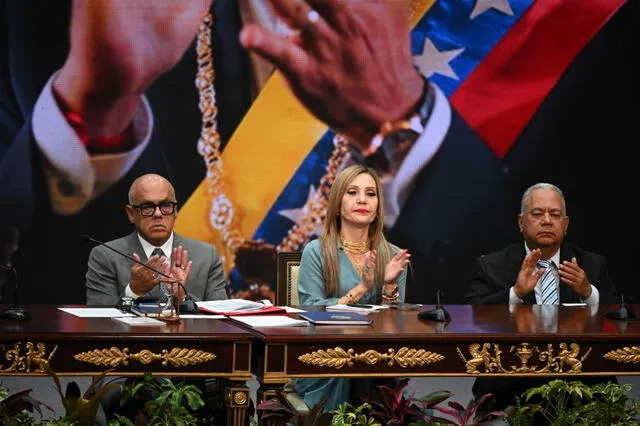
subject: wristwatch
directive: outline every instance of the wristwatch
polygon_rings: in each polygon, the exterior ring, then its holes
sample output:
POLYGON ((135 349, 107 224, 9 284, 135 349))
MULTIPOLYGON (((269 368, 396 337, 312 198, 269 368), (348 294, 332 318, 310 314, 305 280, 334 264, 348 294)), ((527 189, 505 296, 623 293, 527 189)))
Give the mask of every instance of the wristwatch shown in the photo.
POLYGON ((424 131, 427 122, 432 112, 435 101, 435 91, 426 78, 422 77, 425 82, 422 96, 416 105, 416 110, 407 118, 394 122, 386 122, 381 125, 380 132, 373 137, 368 148, 361 152, 352 145, 351 156, 357 162, 373 169, 381 175, 395 175, 402 162, 416 141, 424 131))
POLYGON ((389 303, 397 303, 399 298, 399 289, 397 284, 395 282, 391 283, 387 283, 382 286, 382 298, 384 302, 389 303))

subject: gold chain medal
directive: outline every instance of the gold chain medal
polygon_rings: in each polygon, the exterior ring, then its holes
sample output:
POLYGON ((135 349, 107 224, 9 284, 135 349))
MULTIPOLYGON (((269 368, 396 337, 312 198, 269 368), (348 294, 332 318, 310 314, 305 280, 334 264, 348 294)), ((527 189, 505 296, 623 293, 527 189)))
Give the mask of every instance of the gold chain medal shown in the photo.
MULTIPOLYGON (((303 209, 306 213, 288 232, 277 247, 260 240, 255 241, 246 238, 241 234, 235 207, 231 199, 225 194, 223 185, 224 169, 220 149, 221 139, 217 129, 217 121, 218 113, 214 83, 215 73, 211 43, 211 30, 213 23, 213 16, 209 13, 205 17, 198 30, 196 47, 197 59, 197 71, 195 83, 199 96, 199 107, 202 113, 201 132, 197 146, 198 152, 203 158, 206 168, 206 176, 203 182, 208 202, 208 223, 212 229, 220 233, 223 247, 217 247, 227 274, 237 265, 250 265, 254 256, 258 256, 258 263, 267 268, 263 273, 257 270, 247 271, 239 270, 245 280, 263 281, 271 275, 270 271, 275 269, 275 251, 299 251, 308 240, 314 228, 323 223, 325 216, 329 191, 341 166, 343 165, 349 154, 349 142, 345 136, 338 134, 334 137, 334 147, 315 197, 310 198, 303 209), (236 256, 244 257, 245 253, 249 258, 236 262, 236 256), (265 257, 272 259, 268 266, 264 261, 265 257)), ((409 20, 411 27, 415 26, 436 0, 411 0, 409 20)))

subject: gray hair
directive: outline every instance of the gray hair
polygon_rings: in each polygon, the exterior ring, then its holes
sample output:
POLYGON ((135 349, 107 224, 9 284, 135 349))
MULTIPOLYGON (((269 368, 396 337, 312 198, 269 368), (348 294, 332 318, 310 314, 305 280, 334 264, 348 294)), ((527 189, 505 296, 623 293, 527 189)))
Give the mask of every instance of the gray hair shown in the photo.
POLYGON ((528 201, 531 194, 534 190, 539 189, 550 189, 556 191, 560 196, 562 204, 562 214, 566 216, 566 203, 564 195, 561 189, 554 185, 549 183, 541 182, 533 185, 528 188, 524 193, 522 197, 521 204, 521 209, 520 213, 522 216, 525 212, 528 201))

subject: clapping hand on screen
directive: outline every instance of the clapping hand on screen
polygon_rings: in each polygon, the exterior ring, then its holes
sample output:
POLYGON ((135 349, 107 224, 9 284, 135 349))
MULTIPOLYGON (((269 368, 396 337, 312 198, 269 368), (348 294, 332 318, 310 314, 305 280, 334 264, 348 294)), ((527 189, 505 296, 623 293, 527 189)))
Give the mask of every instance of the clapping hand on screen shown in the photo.
POLYGON ((309 1, 269 0, 275 11, 289 27, 298 31, 297 37, 275 34, 255 24, 245 26, 240 37, 243 46, 267 59, 280 69, 298 99, 317 117, 339 132, 347 134, 361 148, 366 148, 372 136, 379 132, 382 122, 399 120, 407 115, 419 100, 425 83, 413 65, 410 48, 409 27, 410 1, 317 0, 309 1))
POLYGON ((209 9, 213 0, 184 0, 172 2, 162 2, 155 0, 74 0, 72 8, 69 55, 53 83, 55 93, 70 111, 81 115, 84 120, 85 129, 90 137, 120 135, 128 126, 140 101, 140 96, 155 79, 176 64, 192 41, 202 20, 209 9))

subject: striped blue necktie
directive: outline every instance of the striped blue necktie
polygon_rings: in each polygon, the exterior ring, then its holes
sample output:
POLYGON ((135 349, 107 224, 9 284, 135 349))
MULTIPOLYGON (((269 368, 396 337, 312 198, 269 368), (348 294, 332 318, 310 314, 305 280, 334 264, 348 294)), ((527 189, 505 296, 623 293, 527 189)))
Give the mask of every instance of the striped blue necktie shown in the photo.
POLYGON ((540 279, 542 304, 555 305, 559 303, 558 291, 557 286, 558 286, 556 270, 555 264, 548 260, 539 260, 536 265, 541 268, 546 268, 540 279))
MULTIPOLYGON (((170 293, 168 289, 164 283, 161 283, 159 287, 160 287, 160 295, 159 300, 162 305, 165 305, 168 301, 170 293)), ((166 258, 166 256, 161 248, 155 248, 151 254, 152 256, 155 255, 166 258)))

